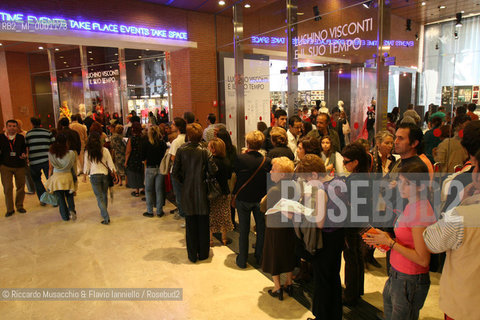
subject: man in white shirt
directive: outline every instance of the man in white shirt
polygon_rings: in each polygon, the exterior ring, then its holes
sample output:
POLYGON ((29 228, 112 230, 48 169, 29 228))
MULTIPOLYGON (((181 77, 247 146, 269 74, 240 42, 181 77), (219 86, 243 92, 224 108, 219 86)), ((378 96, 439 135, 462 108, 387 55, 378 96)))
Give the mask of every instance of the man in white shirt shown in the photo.
POLYGON ((287 132, 288 142, 288 146, 294 154, 296 154, 297 144, 303 128, 302 121, 298 116, 294 115, 288 119, 289 128, 287 132))
MULTIPOLYGON (((172 141, 169 151, 171 162, 173 164, 175 159, 176 151, 185 143, 186 131, 186 122, 183 118, 176 117, 171 127, 173 132, 178 132, 177 138, 172 141)), ((183 186, 181 182, 180 182, 172 176, 172 184, 174 192, 178 210, 178 214, 177 218, 184 218, 185 214, 182 208, 181 203, 182 199, 181 198, 181 193, 183 186)), ((170 171, 172 171, 173 165, 170 171)))

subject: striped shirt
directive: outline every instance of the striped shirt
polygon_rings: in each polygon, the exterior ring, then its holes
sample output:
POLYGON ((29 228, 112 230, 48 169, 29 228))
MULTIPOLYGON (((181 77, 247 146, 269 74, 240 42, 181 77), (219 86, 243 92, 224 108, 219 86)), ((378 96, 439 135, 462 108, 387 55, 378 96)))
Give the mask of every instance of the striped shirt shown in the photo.
POLYGON ((48 161, 48 154, 50 145, 55 141, 53 134, 49 131, 45 129, 41 128, 35 128, 26 133, 26 145, 29 151, 29 159, 30 165, 34 165, 43 163, 48 161))
POLYGON ((427 227, 423 234, 424 241, 431 253, 439 253, 451 250, 456 250, 462 245, 464 238, 464 224, 463 217, 458 215, 455 211, 457 209, 453 209, 444 213, 443 212, 441 219, 434 224, 427 227))

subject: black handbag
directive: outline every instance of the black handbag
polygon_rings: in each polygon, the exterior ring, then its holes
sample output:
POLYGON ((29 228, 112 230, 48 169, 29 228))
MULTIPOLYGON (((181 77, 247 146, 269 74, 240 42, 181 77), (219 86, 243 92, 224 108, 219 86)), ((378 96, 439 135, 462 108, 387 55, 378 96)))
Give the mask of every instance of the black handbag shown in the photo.
POLYGON ((223 195, 221 188, 216 178, 215 177, 210 175, 207 170, 207 176, 205 181, 207 185, 208 191, 208 199, 210 200, 214 200, 223 195))
POLYGON ((223 195, 221 188, 215 176, 212 176, 208 171, 208 151, 207 153, 207 158, 205 162, 205 166, 206 168, 205 172, 206 176, 205 182, 207 186, 207 195, 209 200, 214 200, 223 195))

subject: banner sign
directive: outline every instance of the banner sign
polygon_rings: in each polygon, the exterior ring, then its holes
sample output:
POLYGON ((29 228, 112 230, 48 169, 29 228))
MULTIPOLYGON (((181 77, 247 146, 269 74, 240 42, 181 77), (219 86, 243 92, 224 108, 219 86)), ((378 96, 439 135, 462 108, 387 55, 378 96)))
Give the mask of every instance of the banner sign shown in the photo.
POLYGON ((7 32, 43 32, 49 31, 53 33, 57 32, 66 31, 76 32, 81 31, 100 33, 106 33, 133 36, 177 40, 188 40, 188 32, 154 28, 150 27, 127 25, 115 23, 107 23, 89 20, 67 19, 58 17, 18 13, 0 12, 0 31, 7 32))

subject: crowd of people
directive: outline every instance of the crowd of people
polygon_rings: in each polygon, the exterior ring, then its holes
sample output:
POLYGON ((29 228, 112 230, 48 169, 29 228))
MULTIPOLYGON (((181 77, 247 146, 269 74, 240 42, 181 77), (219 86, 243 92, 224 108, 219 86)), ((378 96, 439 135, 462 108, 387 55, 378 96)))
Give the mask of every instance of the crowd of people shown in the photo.
POLYGON ((213 234, 220 233, 222 245, 229 244, 228 232, 236 229, 239 234, 236 264, 241 269, 252 263, 273 276, 274 287, 267 293, 280 300, 295 293, 294 281, 300 282, 313 278, 314 289, 312 311, 316 319, 342 319, 342 305, 356 306, 364 293, 365 267, 383 267, 373 256, 376 249, 386 252, 388 277, 383 293, 385 319, 418 319, 430 287, 429 271, 443 269, 440 285, 440 306, 447 319, 464 319, 475 313, 475 301, 480 301, 475 274, 480 272, 480 260, 476 253, 480 240, 477 228, 480 218, 476 214, 479 208, 480 178, 477 165, 480 160, 480 124, 472 106, 459 107, 450 115, 432 105, 425 116, 428 129, 423 133, 421 118, 411 105, 400 118, 397 109, 388 114, 388 128, 373 135, 369 118, 374 118, 375 104, 373 100, 366 119, 368 136, 350 143, 350 132, 342 103, 330 110, 320 103, 311 110, 304 108, 289 118, 283 109, 273 109, 270 127, 260 121, 256 130, 246 133, 246 148, 237 151, 224 124, 218 123, 215 114, 208 114, 205 130, 192 113, 188 112, 169 123, 153 117, 144 126, 134 112, 129 115, 125 126, 115 120, 107 124, 94 121, 87 127, 80 115, 60 119, 56 130, 43 129, 39 118, 31 117, 32 130, 23 133, 17 120, 7 120, 4 134, 0 136, 1 164, 0 168, 8 218, 16 212, 25 213, 24 205, 26 172, 29 171, 40 204, 58 206, 61 218, 67 221, 76 219, 75 196, 80 178, 84 183, 89 178, 104 225, 112 223, 108 210, 109 190, 116 184, 132 189, 131 197, 141 197, 146 203, 145 218, 163 217, 166 198, 177 208, 170 211, 185 229, 188 259, 192 262, 207 259, 214 244, 213 234), (255 246, 254 261, 248 259, 252 213, 255 223, 255 246), (345 289, 341 286, 340 271, 342 252, 345 262, 345 289), (284 205, 284 200, 292 201, 299 206, 284 205), (286 281, 282 286, 280 278, 286 272, 286 281), (13 178, 15 178, 16 194, 13 198, 13 178), (47 181, 42 183, 42 170, 47 181))

